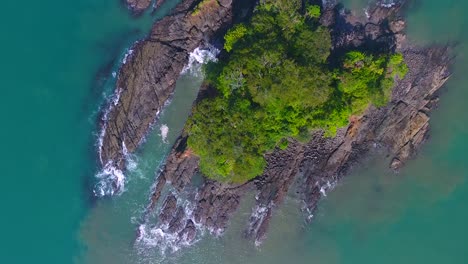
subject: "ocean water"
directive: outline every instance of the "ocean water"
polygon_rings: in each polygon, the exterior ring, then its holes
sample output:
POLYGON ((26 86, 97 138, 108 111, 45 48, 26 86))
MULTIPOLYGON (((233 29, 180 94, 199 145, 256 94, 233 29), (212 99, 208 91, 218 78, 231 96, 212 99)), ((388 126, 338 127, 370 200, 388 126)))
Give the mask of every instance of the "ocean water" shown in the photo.
MULTIPOLYGON (((333 264, 337 263, 450 263, 461 264, 468 263, 468 236, 466 203, 468 199, 468 118, 466 101, 468 97, 468 77, 465 73, 468 68, 468 18, 464 15, 468 2, 453 0, 414 0, 407 12, 409 39, 422 45, 456 43, 454 73, 441 94, 440 107, 433 112, 431 137, 417 158, 409 162, 399 174, 388 172, 386 156, 375 156, 367 160, 324 198, 311 224, 307 224, 299 210, 300 202, 292 193, 275 213, 267 240, 259 248, 242 238, 254 196, 247 197, 223 237, 215 237, 205 234, 195 245, 173 252, 169 249, 162 255, 160 246, 135 242, 137 228, 142 219, 156 172, 184 123, 201 81, 193 72, 184 74, 177 83, 176 93, 140 149, 129 159, 126 190, 122 195, 110 198, 95 199, 92 192, 98 170, 96 148, 99 129, 99 114, 106 101, 111 98, 114 83, 113 74, 118 68, 128 48, 147 33, 153 21, 167 12, 178 1, 170 1, 155 15, 146 14, 137 18, 131 16, 119 0, 78 0, 66 4, 56 0, 3 2, 0 23, 2 59, 0 70, 2 79, 1 114, 4 121, 0 134, 4 144, 1 160, 3 174, 0 195, 2 205, 0 255, 0 263, 178 263, 223 264, 246 263, 258 264, 301 263, 333 264)), ((344 5, 363 15, 367 0, 346 0, 344 5)))

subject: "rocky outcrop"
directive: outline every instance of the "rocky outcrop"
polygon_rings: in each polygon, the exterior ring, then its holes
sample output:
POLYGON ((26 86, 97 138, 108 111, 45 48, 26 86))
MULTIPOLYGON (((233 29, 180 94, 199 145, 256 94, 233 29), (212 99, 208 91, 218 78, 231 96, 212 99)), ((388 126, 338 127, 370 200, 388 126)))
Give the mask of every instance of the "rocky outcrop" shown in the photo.
POLYGON ((376 148, 385 148, 392 157, 389 167, 394 170, 400 169, 408 159, 414 156, 421 145, 427 137, 429 128, 429 111, 434 107, 437 100, 436 92, 445 82, 449 76, 448 66, 451 59, 448 54, 447 48, 441 47, 422 49, 408 47, 402 51, 410 69, 408 74, 404 80, 399 82, 394 89, 392 100, 387 106, 379 109, 372 107, 367 110, 364 115, 356 119, 336 137, 332 139, 323 138, 318 132, 314 137, 312 141, 305 146, 304 158, 301 163, 300 170, 301 191, 305 202, 307 211, 313 213, 323 193, 347 173, 349 169, 367 153, 376 148))
MULTIPOLYGON (((177 193, 188 192, 192 194, 189 199, 190 206, 183 213, 176 209, 177 199, 172 194, 166 197, 159 220, 160 224, 167 224, 171 215, 176 219, 177 227, 173 233, 193 239, 196 235, 195 226, 201 226, 216 234, 223 233, 231 216, 239 206, 241 200, 247 190, 255 190, 256 200, 245 235, 259 243, 265 238, 269 223, 276 206, 281 204, 294 182, 296 182, 308 216, 312 216, 320 199, 334 187, 335 183, 368 153, 377 148, 386 150, 392 158, 389 167, 394 170, 398 170, 414 155, 427 137, 429 129, 430 111, 437 103, 437 92, 450 76, 449 67, 451 60, 448 47, 436 47, 424 48, 414 47, 406 42, 404 32, 405 22, 398 17, 399 6, 388 7, 376 6, 368 10, 369 18, 356 17, 332 8, 325 11, 321 22, 332 30, 333 49, 335 53, 358 47, 402 52, 410 69, 405 79, 397 82, 390 103, 385 107, 379 108, 371 107, 361 116, 353 116, 348 126, 340 130, 334 138, 326 138, 320 130, 314 133, 310 142, 306 144, 291 140, 286 150, 277 149, 266 156, 267 166, 263 175, 252 181, 242 185, 231 185, 205 180, 201 187, 196 188, 190 184, 192 177, 198 173, 198 158, 192 154, 186 145, 187 135, 182 135, 174 146, 160 174, 150 202, 149 211, 155 210, 163 188, 171 185, 177 193)), ((182 47, 186 40, 172 36, 168 41, 182 47)))
MULTIPOLYGON (((347 49, 364 46, 368 49, 396 50, 404 55, 409 71, 404 80, 397 82, 394 88, 391 101, 386 107, 379 108, 371 107, 360 117, 351 117, 348 127, 341 129, 334 138, 326 138, 321 131, 316 132, 309 143, 298 147, 298 143, 290 145, 285 152, 278 151, 271 156, 280 155, 279 161, 286 161, 286 164, 297 164, 297 172, 293 172, 292 178, 296 177, 297 185, 302 196, 309 219, 313 214, 320 199, 335 186, 336 182, 343 176, 370 151, 376 148, 386 149, 393 158, 389 168, 397 171, 408 159, 412 158, 427 137, 429 126, 429 113, 437 101, 436 93, 450 76, 449 67, 451 60, 448 47, 417 48, 405 42, 404 23, 397 15, 399 5, 388 8, 376 6, 370 10, 368 19, 354 17, 348 14, 343 15, 334 10, 328 10, 324 17, 333 18, 326 23, 332 30, 332 35, 335 52, 340 52, 340 49, 347 49)), ((280 194, 264 199, 257 199, 257 206, 252 214, 250 227, 247 232, 259 242, 265 237, 265 229, 271 216, 271 205, 277 205, 283 201, 282 197, 287 191, 290 183, 282 177, 278 181, 275 175, 285 169, 281 167, 272 171, 267 169, 261 178, 279 185, 272 188, 262 183, 256 186, 261 197, 265 190, 271 191, 280 190, 280 194), (252 229, 252 223, 259 222, 257 229, 252 229), (258 208, 267 208, 262 210, 258 213, 258 208)), ((270 157, 266 159, 271 167, 270 157)))
MULTIPOLYGON (((156 119, 161 109, 169 99, 175 88, 175 83, 188 59, 190 52, 202 45, 216 33, 221 27, 230 24, 232 16, 232 0, 206 0, 197 7, 197 13, 193 12, 194 8, 199 4, 200 0, 185 0, 175 8, 172 15, 166 17, 155 24, 148 38, 135 44, 119 71, 116 88, 119 95, 118 100, 109 112, 105 121, 100 156, 100 161, 103 166, 110 164, 119 169, 124 169, 124 155, 126 151, 130 153, 134 152, 144 137, 151 125, 156 119)), ((143 6, 146 1, 141 0, 134 2, 143 6)))

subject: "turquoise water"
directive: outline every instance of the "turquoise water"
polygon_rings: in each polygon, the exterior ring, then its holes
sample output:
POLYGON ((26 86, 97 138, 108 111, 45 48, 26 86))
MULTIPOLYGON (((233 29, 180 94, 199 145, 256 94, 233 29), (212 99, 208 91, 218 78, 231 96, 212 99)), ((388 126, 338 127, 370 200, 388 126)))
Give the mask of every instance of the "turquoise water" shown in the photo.
POLYGON ((2 179, 0 195, 2 210, 0 225, 2 240, 0 247, 0 263, 71 263, 80 253, 79 231, 82 219, 87 215, 91 204, 91 182, 96 169, 95 133, 99 106, 103 103, 104 93, 110 89, 105 84, 127 47, 146 34, 153 18, 146 16, 139 19, 132 18, 119 0, 84 0, 65 2, 56 0, 36 1, 2 1, 0 22, 2 61, 0 68, 3 92, 0 98, 1 117, 4 121, 0 133, 3 143, 3 150, 1 155, 2 179))
MULTIPOLYGON (((313 222, 307 225, 298 210, 299 200, 292 194, 275 214, 268 238, 259 249, 242 238, 241 233, 249 216, 252 197, 247 198, 223 238, 215 238, 205 235, 196 245, 162 256, 158 248, 134 246, 135 232, 147 202, 156 169, 163 160, 184 122, 200 82, 199 78, 187 74, 178 81, 176 94, 140 150, 133 156, 125 192, 119 197, 96 200, 92 198, 93 178, 97 171, 96 150, 99 111, 105 100, 111 95, 114 81, 111 73, 117 69, 124 54, 133 42, 144 36, 155 18, 148 15, 133 19, 119 0, 79 0, 67 3, 55 0, 3 2, 0 27, 3 37, 0 47, 3 54, 0 69, 3 85, 0 107, 4 124, 0 133, 5 148, 1 156, 3 173, 0 197, 2 205, 0 257, 1 263, 230 263, 316 263, 323 264, 346 263, 468 263, 467 240, 468 162, 466 152, 468 148, 468 118, 465 101, 468 96, 467 55, 468 49, 468 19, 463 13, 468 7, 468 3, 453 0, 439 1, 433 0, 417 1, 408 12, 409 36, 413 41, 424 44, 458 41, 453 77, 442 94, 440 106, 432 115, 432 137, 415 160, 411 161, 399 175, 387 172, 385 157, 375 157, 356 170, 323 200, 313 222), (169 127, 167 142, 162 141, 159 129, 163 123, 169 127)), ((345 4, 361 13, 367 1, 347 0, 345 4)), ((158 15, 164 14, 177 1, 169 1, 158 15)))

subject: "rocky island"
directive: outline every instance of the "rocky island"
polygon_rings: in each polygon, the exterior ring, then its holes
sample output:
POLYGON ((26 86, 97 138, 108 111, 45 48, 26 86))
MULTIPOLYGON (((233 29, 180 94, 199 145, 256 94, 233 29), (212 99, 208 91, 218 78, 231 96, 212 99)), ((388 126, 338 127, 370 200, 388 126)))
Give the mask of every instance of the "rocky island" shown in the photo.
MULTIPOLYGON (((437 104, 437 93, 449 76, 451 59, 447 46, 417 47, 407 41, 405 35, 405 22, 400 15, 402 4, 387 6, 376 3, 367 9, 367 17, 357 17, 345 11, 339 5, 314 1, 300 1, 296 12, 309 17, 311 28, 329 31, 330 58, 338 58, 333 63, 325 56, 324 61, 317 62, 313 57, 313 64, 330 67, 337 77, 328 81, 339 88, 345 72, 340 72, 336 65, 346 69, 348 63, 354 68, 349 71, 364 69, 384 56, 385 66, 377 67, 379 84, 388 77, 393 81, 387 96, 377 103, 374 93, 361 109, 354 109, 347 114, 345 124, 330 130, 328 126, 306 126, 306 138, 290 131, 282 135, 260 156, 262 173, 244 178, 230 166, 210 175, 213 170, 207 170, 199 149, 193 147, 193 121, 189 121, 187 126, 173 147, 163 167, 157 173, 156 181, 143 222, 139 228, 137 242, 153 230, 159 230, 155 234, 179 244, 190 244, 202 228, 216 235, 222 234, 246 193, 255 191, 257 199, 244 235, 259 244, 266 236, 269 223, 276 207, 281 205, 291 186, 299 186, 297 191, 302 197, 304 214, 310 221, 320 199, 360 160, 376 149, 387 151, 391 157, 390 169, 397 171, 413 156, 428 136, 430 112, 437 104), (399 76, 392 75, 396 67, 388 67, 392 54, 401 54, 407 69, 399 76), (201 174, 203 179, 202 186, 192 185, 193 178, 201 174), (384 55, 374 55, 368 60, 361 56, 372 52, 384 55), (350 50, 358 53, 360 59, 352 60, 350 50), (187 196, 188 205, 180 199, 187 196), (312 6, 320 6, 317 12, 312 6)), ((155 24, 148 38, 136 44, 119 72, 116 89, 119 96, 107 115, 103 127, 103 139, 99 152, 102 166, 125 170, 125 153, 135 151, 175 89, 175 83, 192 50, 220 40, 235 25, 247 21, 261 9, 253 3, 247 4, 237 0, 185 0, 168 16, 155 24)), ((216 83, 210 82, 200 91, 191 120, 197 117, 197 107, 208 98, 217 96, 216 83)), ((221 54, 220 62, 229 62, 229 50, 241 45, 233 41, 221 54)), ((136 1, 135 7, 141 3, 143 9, 148 8, 144 1, 136 1)), ((311 104, 315 107, 327 101, 311 104)), ((329 121, 331 117, 326 115, 324 120, 329 121)), ((272 1, 262 1, 261 5, 272 1)), ((116 182, 114 189, 120 188, 116 182)), ((327 55, 322 52, 316 56, 327 55)))

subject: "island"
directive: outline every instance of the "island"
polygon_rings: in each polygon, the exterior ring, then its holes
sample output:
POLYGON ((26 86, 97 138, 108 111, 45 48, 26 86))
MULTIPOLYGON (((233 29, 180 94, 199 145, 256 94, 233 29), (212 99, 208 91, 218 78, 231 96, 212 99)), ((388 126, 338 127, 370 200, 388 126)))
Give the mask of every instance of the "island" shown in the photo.
POLYGON ((193 49, 221 42, 219 60, 205 65, 206 79, 183 131, 173 147, 163 167, 156 172, 156 180, 143 221, 137 231, 137 241, 148 231, 144 228, 158 228, 182 245, 189 245, 203 229, 220 236, 229 224, 229 220, 248 192, 256 192, 256 202, 244 235, 259 244, 265 239, 270 220, 293 185, 302 200, 305 219, 311 220, 321 198, 362 159, 376 151, 386 151, 390 157, 389 169, 397 171, 414 156, 428 136, 430 112, 437 104, 438 92, 450 75, 451 56, 449 46, 418 47, 406 40, 405 22, 400 14, 405 4, 382 5, 377 2, 369 7, 365 16, 356 16, 332 2, 300 0, 265 0, 260 2, 235 0, 185 0, 180 3, 170 15, 155 23, 149 36, 135 45, 119 72, 116 87, 117 98, 105 116, 99 154, 101 166, 124 172, 126 153, 135 151, 175 89, 175 84, 193 49), (189 193, 190 206, 186 207, 179 197, 180 193, 189 193), (194 187, 192 179, 200 174, 204 182, 194 187), (169 185, 173 187, 170 192, 162 191, 169 185))

